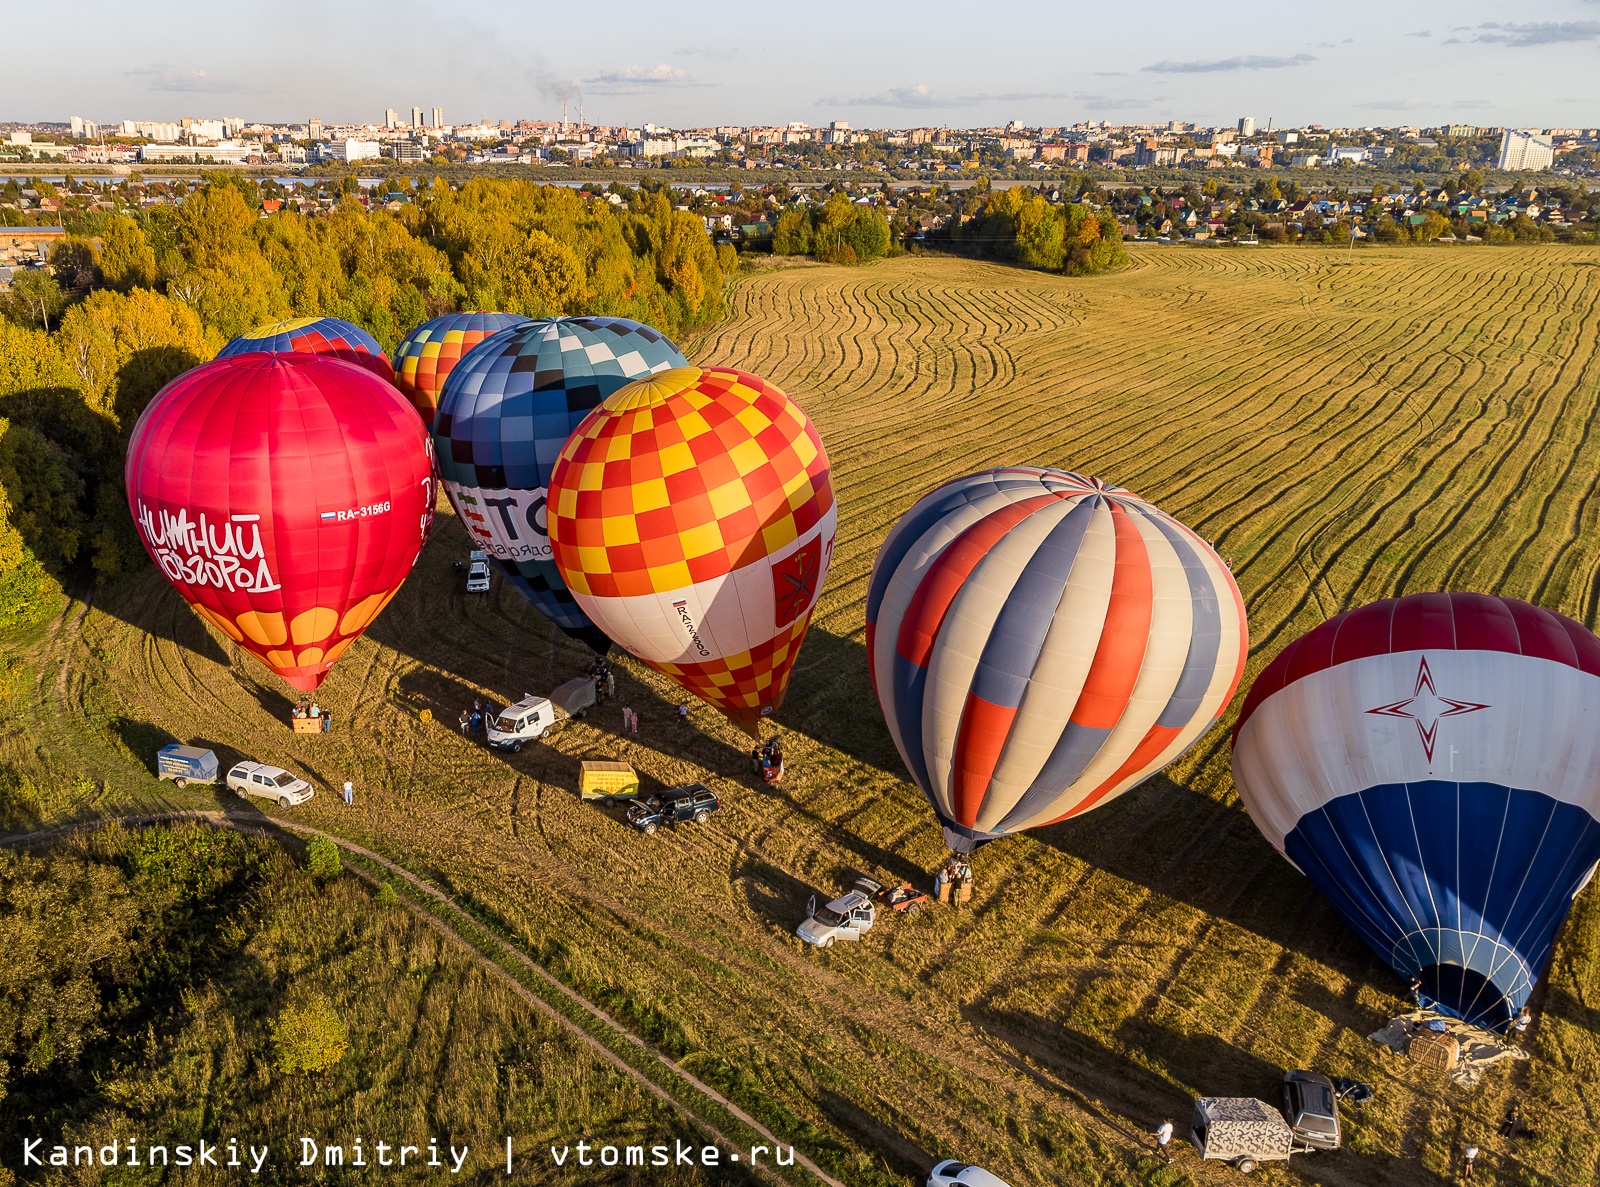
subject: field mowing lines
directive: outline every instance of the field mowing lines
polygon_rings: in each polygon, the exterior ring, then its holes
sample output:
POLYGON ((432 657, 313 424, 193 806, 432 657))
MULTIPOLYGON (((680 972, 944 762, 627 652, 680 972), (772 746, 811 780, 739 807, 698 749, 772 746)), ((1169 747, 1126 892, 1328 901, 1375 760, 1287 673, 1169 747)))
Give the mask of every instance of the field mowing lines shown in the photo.
MULTIPOLYGON (((1556 389, 1556 384, 1542 385, 1534 407, 1523 414, 1520 427, 1512 443, 1502 451, 1491 472, 1479 486, 1479 491, 1487 488, 1491 479, 1498 477, 1511 458, 1530 437, 1536 424, 1546 413, 1545 409, 1556 389)), ((1576 393, 1570 385, 1560 398, 1560 404, 1555 414, 1549 418, 1549 425, 1541 443, 1530 450, 1531 456, 1527 464, 1511 471, 1520 479, 1532 473, 1544 449, 1552 440, 1576 393)), ((1474 562, 1481 550, 1470 547, 1457 554, 1447 567, 1444 576, 1445 587, 1450 588, 1466 566, 1474 562)), ((1476 509, 1474 496, 1461 499, 1460 517, 1476 509)), ((1501 386, 1502 391, 1514 381, 1518 369, 1515 365, 1508 372, 1501 386)), ((1509 582, 1510 568, 1504 566, 1499 575, 1501 582, 1509 582)), ((1559 336, 1568 322, 1564 316, 1554 333, 1559 336)), ((1537 375, 1530 375, 1523 387, 1533 386, 1537 375)), ((1556 378, 1566 373, 1564 363, 1556 378)), ((1517 483, 1503 489, 1514 490, 1517 483)), ((1497 584, 1492 588, 1501 589, 1507 587, 1497 584)), ((1534 371, 1534 365, 1530 362, 1529 369, 1534 371)))

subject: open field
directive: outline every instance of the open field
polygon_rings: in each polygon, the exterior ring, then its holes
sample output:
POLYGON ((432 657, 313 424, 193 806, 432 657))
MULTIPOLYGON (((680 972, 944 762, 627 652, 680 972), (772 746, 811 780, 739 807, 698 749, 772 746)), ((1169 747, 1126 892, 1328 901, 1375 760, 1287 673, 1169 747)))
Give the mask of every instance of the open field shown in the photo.
POLYGON ((884 732, 866 675, 861 610, 874 551, 896 517, 938 481, 1001 462, 1061 464, 1132 488, 1197 528, 1231 561, 1251 611, 1251 677, 1292 637, 1342 608, 1386 594, 1452 586, 1524 596, 1595 625, 1600 618, 1600 450, 1593 439, 1600 403, 1600 249, 1479 250, 1138 250, 1125 273, 1082 281, 957 260, 905 258, 858 270, 796 265, 742 280, 728 321, 687 346, 692 357, 756 370, 801 400, 833 457, 841 524, 833 571, 782 713, 791 777, 777 792, 751 788, 742 738, 703 709, 688 732, 670 722, 673 687, 633 664, 620 665, 618 700, 641 711, 640 737, 622 740, 615 706, 514 757, 491 756, 448 726, 475 694, 508 701, 586 668, 586 656, 503 589, 469 602, 449 566, 467 546, 458 525, 443 521, 414 578, 325 686, 337 733, 296 739, 281 686, 188 612, 153 571, 69 605, 57 622, 11 649, 0 734, 6 827, 141 804, 215 805, 215 796, 158 788, 149 771, 154 748, 173 737, 283 763, 328 786, 355 779, 353 810, 327 791, 295 813, 435 878, 521 936, 543 964, 851 1184, 902 1183, 947 1154, 983 1161, 1016 1183, 1228 1182, 1231 1172, 1184 1154, 1172 1173, 1143 1159, 1143 1134, 1197 1093, 1269 1095, 1281 1067, 1310 1066, 1375 1082, 1376 1104, 1346 1119, 1349 1149, 1260 1174, 1258 1182, 1421 1185, 1449 1183, 1464 1140, 1486 1148, 1477 1183, 1578 1184, 1595 1181, 1600 1149, 1600 908, 1580 899, 1537 1001, 1532 1060, 1469 1090, 1432 1086, 1362 1037, 1390 1015, 1402 987, 1254 830, 1233 794, 1222 727, 1164 775, 1079 821, 983 848, 972 905, 883 921, 860 948, 805 952, 791 934, 809 895, 854 872, 921 880, 944 856, 943 840, 884 732), (576 763, 591 756, 631 760, 652 784, 704 779, 729 805, 710 825, 644 839, 576 797, 576 763), (1508 1150, 1493 1131, 1513 1096, 1539 1136, 1508 1150))

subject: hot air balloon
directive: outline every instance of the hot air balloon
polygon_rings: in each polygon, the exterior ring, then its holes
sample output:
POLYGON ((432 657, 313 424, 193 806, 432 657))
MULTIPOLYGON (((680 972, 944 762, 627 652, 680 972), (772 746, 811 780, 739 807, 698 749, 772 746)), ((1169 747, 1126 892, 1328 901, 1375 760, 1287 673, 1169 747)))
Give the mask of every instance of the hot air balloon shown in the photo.
POLYGON ((1227 706, 1242 672, 1247 646, 1246 613, 1231 574, 1209 545, 1173 518, 1129 492, 1074 473, 1034 467, 1007 467, 959 478, 922 497, 889 533, 875 561, 866 604, 867 651, 872 678, 886 722, 909 772, 928 798, 953 850, 967 853, 984 841, 1085 813, 1143 781, 1196 742, 1227 706))
POLYGON ((149 404, 134 427, 127 455, 125 491, 142 540, 153 561, 197 612, 297 689, 310 692, 401 586, 428 536, 434 508, 431 443, 412 409, 391 385, 346 362, 310 354, 248 354, 214 360, 173 379, 149 404))
POLYGON ((780 389, 755 376, 730 369, 685 366, 634 383, 612 394, 584 420, 562 451, 551 482, 549 529, 556 567, 584 612, 612 639, 756 735, 759 721, 779 706, 831 559, 837 521, 826 453, 810 420, 780 389))
POLYGON ((400 342, 395 355, 394 381, 431 429, 440 393, 447 377, 462 357, 486 338, 502 330, 527 323, 530 319, 519 315, 490 312, 445 313, 417 326, 400 342))
POLYGON ((1431 593, 1388 599, 1339 615, 1290 644, 1257 678, 1243 705, 1234 738, 1233 773, 1241 797, 1258 829, 1329 899, 1348 924, 1402 976, 1421 978, 1423 993, 1469 1021, 1499 1028, 1527 1002, 1575 894, 1588 882, 1600 855, 1600 641, 1573 619, 1517 600, 1472 593, 1431 593))
POLYGON ((474 348, 451 372, 441 394, 433 431, 441 479, 456 511, 478 547, 494 558, 509 581, 539 610, 563 629, 603 654, 610 643, 577 605, 553 562, 546 530, 546 492, 557 457, 575 427, 610 394, 637 378, 686 364, 671 340, 650 327, 626 319, 603 317, 541 319, 498 333, 474 348))
POLYGON ((224 346, 217 357, 221 358, 250 353, 275 352, 307 353, 338 358, 361 367, 387 381, 394 381, 394 372, 379 343, 363 329, 347 321, 330 317, 305 317, 264 324, 236 337, 224 346))

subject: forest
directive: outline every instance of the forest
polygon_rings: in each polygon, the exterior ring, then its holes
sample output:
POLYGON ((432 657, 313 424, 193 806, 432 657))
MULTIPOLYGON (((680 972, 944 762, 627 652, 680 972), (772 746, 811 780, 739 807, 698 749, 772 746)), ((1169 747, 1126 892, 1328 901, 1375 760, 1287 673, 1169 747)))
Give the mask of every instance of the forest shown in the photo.
POLYGON ((0 630, 26 625, 47 613, 68 573, 105 580, 141 555, 123 497, 122 464, 128 435, 146 404, 168 380, 214 355, 232 336, 274 319, 313 315, 337 316, 369 330, 389 352, 416 323, 455 309, 493 309, 533 316, 598 313, 635 318, 678 336, 717 319, 723 311, 725 275, 736 266, 732 247, 714 245, 700 217, 674 206, 670 192, 614 189, 604 196, 520 181, 474 180, 454 189, 438 181, 411 189, 403 201, 369 202, 351 185, 332 205, 303 213, 293 202, 265 198, 253 180, 220 175, 171 203, 122 203, 75 218, 66 239, 51 248, 50 268, 21 272, 0 307, 0 630))

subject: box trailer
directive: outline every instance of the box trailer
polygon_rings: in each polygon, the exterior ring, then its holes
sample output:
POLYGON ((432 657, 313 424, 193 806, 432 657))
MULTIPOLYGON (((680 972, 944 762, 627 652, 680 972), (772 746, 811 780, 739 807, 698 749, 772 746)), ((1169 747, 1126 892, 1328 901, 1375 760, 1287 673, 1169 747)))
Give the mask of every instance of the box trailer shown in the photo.
POLYGON ((1292 1130, 1282 1114, 1274 1107, 1254 1098, 1200 1098, 1195 1101, 1190 1136, 1202 1159, 1226 1161, 1243 1173, 1249 1174, 1262 1162, 1288 1160, 1297 1147, 1292 1130))
POLYGON ((210 750, 173 743, 162 748, 157 755, 157 773, 160 780, 172 780, 180 789, 192 783, 213 784, 217 782, 219 767, 217 756, 210 750))

